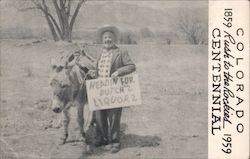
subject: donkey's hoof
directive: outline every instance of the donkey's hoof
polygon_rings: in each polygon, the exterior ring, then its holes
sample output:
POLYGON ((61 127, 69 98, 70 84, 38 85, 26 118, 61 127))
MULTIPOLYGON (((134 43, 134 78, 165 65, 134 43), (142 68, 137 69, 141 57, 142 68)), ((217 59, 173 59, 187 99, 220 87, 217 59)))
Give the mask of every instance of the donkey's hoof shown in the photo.
POLYGON ((86 155, 89 155, 93 153, 93 149, 90 147, 92 146, 86 145, 85 150, 86 155))
POLYGON ((62 145, 66 143, 68 136, 68 134, 65 134, 64 136, 60 138, 59 145, 62 145))

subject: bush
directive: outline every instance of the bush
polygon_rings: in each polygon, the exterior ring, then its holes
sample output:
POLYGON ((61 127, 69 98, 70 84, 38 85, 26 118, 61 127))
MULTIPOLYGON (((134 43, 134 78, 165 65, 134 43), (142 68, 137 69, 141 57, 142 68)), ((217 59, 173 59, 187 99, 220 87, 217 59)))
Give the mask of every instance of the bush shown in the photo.
POLYGON ((140 30, 140 34, 141 38, 150 38, 154 37, 154 33, 148 28, 143 28, 140 30))
POLYGON ((177 26, 176 28, 186 37, 187 41, 191 44, 196 44, 194 45, 201 44, 206 44, 207 42, 207 33, 208 27, 207 29, 207 24, 203 24, 205 23, 196 15, 198 15, 195 11, 191 10, 180 10, 178 19, 177 26))

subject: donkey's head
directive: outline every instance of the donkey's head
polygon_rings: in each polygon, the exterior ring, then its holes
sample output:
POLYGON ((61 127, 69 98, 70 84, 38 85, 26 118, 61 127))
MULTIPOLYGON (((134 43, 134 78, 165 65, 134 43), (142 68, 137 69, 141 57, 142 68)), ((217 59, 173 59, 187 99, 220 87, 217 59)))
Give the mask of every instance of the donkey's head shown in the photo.
POLYGON ((84 82, 88 75, 88 71, 91 69, 94 69, 94 65, 92 61, 84 54, 76 58, 74 55, 73 55, 68 58, 65 62, 62 62, 56 63, 54 59, 52 62, 52 66, 53 76, 51 80, 50 84, 52 88, 53 95, 52 104, 52 109, 55 113, 59 113, 69 104, 71 104, 79 94, 81 90, 80 90, 84 82))

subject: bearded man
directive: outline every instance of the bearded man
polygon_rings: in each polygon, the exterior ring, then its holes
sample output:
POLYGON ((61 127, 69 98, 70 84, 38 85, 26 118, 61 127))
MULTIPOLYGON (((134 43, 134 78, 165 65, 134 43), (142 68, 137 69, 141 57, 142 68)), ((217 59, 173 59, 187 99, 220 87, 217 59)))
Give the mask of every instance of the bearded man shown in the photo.
MULTIPOLYGON (((119 48, 116 44, 119 39, 119 31, 116 27, 112 26, 107 26, 98 30, 97 35, 103 46, 102 51, 97 61, 96 71, 91 73, 97 78, 115 78, 129 74, 135 71, 136 69, 134 62, 131 59, 127 51, 119 48)), ((120 149, 120 123, 122 111, 122 108, 115 108, 109 109, 99 110, 94 112, 94 116, 96 125, 96 129, 99 135, 100 139, 98 143, 99 146, 105 145, 105 149, 110 151, 112 153, 117 153, 120 149)))

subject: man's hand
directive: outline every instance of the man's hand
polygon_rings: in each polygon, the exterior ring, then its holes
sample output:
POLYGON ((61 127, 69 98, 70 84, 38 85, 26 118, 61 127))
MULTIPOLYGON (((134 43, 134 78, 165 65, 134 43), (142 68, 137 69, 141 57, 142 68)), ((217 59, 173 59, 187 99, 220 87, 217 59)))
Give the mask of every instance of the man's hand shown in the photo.
POLYGON ((97 77, 96 76, 96 70, 89 70, 88 73, 91 78, 97 77))
POLYGON ((112 73, 111 78, 117 78, 119 74, 118 71, 114 71, 116 72, 112 73))

